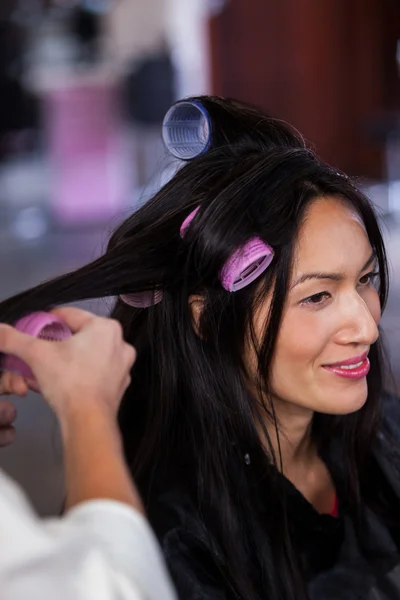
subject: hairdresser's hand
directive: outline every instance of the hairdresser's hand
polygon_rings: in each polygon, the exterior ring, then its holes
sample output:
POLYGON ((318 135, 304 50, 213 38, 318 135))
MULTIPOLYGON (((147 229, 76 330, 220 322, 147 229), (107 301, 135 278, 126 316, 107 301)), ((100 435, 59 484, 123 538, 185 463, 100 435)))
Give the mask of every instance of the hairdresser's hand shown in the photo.
POLYGON ((54 410, 62 423, 71 418, 71 414, 77 416, 100 411, 110 418, 115 418, 122 396, 130 382, 130 371, 135 359, 135 350, 123 341, 121 326, 114 320, 98 317, 85 311, 74 308, 62 308, 54 311, 70 328, 74 335, 67 340, 57 343, 38 339, 22 333, 7 325, 0 325, 0 352, 8 353, 18 356, 30 366, 42 394, 54 410))
POLYGON ((27 394, 29 387, 29 383, 35 384, 26 380, 21 374, 13 373, 7 371, 0 373, 0 395, 14 395, 23 397, 27 394))
MULTIPOLYGON (((15 437, 15 429, 13 425, 17 415, 16 409, 12 403, 6 400, 0 400, 0 447, 6 446, 12 443, 15 437)), ((8 372, 0 373, 0 395, 12 395, 25 396, 28 390, 28 384, 21 375, 8 372)))
POLYGON ((0 447, 5 446, 9 444, 14 440, 15 434, 15 430, 13 426, 13 423, 16 417, 16 410, 12 403, 4 400, 0 400, 0 447))

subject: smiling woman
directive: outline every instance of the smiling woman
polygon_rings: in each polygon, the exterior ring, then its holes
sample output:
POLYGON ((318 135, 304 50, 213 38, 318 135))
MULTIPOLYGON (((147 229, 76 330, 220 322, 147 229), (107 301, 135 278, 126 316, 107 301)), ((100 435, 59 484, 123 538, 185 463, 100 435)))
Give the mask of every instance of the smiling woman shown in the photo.
POLYGON ((337 198, 329 197, 316 200, 309 208, 304 223, 300 229, 291 277, 294 282, 288 294, 286 308, 277 340, 272 373, 274 396, 304 409, 329 414, 347 414, 361 408, 366 401, 368 392, 366 377, 370 367, 368 356, 370 348, 379 338, 380 301, 373 277, 374 254, 365 229, 358 215, 350 205, 337 198))
POLYGON ((119 414, 128 463, 141 488, 147 511, 162 545, 182 600, 327 600, 345 597, 351 600, 395 600, 400 594, 398 571, 400 548, 400 423, 398 401, 385 395, 379 323, 387 295, 387 268, 384 244, 372 205, 347 177, 328 166, 306 147, 302 137, 287 125, 235 101, 203 96, 179 104, 168 116, 165 139, 173 153, 193 157, 158 194, 122 224, 111 238, 106 254, 97 261, 0 304, 0 319, 10 322, 33 310, 46 310, 52 305, 101 296, 119 296, 112 314, 123 326, 125 339, 137 347, 138 359, 119 414))

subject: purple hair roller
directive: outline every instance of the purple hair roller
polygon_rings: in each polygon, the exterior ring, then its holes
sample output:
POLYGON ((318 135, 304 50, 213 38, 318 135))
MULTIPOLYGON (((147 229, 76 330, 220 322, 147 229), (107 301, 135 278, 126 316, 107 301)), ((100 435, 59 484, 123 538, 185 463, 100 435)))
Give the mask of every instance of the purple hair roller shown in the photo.
POLYGON ((257 279, 268 267, 273 259, 274 253, 271 247, 263 242, 260 238, 253 238, 240 248, 230 257, 221 271, 220 276, 221 285, 228 291, 235 292, 245 287, 257 279))
POLYGON ((207 111, 199 101, 184 100, 178 102, 171 107, 166 114, 163 122, 162 133, 164 142, 166 147, 172 155, 181 160, 190 160, 204 153, 210 148, 212 135, 212 126, 210 117, 207 111))
MULTIPOLYGON (((22 332, 44 340, 55 341, 62 341, 71 337, 72 333, 66 324, 60 319, 51 313, 41 312, 35 312, 24 317, 17 322, 13 327, 22 332)), ((6 355, 3 361, 2 370, 18 373, 27 378, 34 379, 33 373, 26 363, 17 357, 12 355, 6 355)))
MULTIPOLYGON (((224 289, 230 292, 235 292, 245 287, 257 279, 269 266, 274 256, 274 250, 259 238, 256 237, 251 239, 241 247, 236 250, 223 267, 220 274, 220 282, 224 289)), ((180 229, 180 234, 182 238, 186 231, 197 214, 200 207, 196 207, 184 220, 180 229)))
POLYGON ((146 291, 129 294, 124 294, 120 296, 120 299, 126 304, 135 308, 148 308, 159 303, 163 298, 163 292, 160 290, 156 290, 154 291, 146 291))
POLYGON ((197 214, 200 209, 199 205, 198 207, 191 212, 185 219, 182 224, 180 228, 180 234, 181 238, 183 238, 186 231, 197 214))

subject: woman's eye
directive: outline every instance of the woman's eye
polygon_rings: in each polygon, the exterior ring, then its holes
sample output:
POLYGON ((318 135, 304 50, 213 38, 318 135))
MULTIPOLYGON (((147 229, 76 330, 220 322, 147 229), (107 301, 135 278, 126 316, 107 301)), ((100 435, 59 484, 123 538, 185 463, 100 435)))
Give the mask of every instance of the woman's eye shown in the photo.
POLYGON ((360 278, 359 283, 363 286, 369 285, 370 284, 374 284, 380 273, 376 272, 370 272, 360 278))
POLYGON ((326 299, 330 297, 330 294, 327 292, 321 292, 317 294, 315 294, 303 300, 302 303, 305 304, 319 305, 323 303, 326 299))

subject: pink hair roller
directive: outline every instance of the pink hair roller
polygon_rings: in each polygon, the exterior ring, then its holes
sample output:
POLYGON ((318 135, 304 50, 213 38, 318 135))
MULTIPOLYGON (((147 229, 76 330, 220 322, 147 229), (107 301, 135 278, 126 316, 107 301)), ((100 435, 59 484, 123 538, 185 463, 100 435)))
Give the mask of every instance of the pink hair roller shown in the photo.
MULTIPOLYGON (((274 256, 274 252, 272 248, 261 240, 258 236, 251 239, 245 244, 236 250, 223 267, 220 274, 220 282, 224 289, 230 292, 235 292, 247 286, 257 279, 269 266, 274 256)), ((147 308, 157 304, 163 300, 163 293, 160 289, 155 291, 145 291, 131 294, 121 295, 121 300, 128 305, 137 308, 147 308)), ((200 207, 196 207, 185 219, 180 228, 180 235, 183 238, 188 228, 197 214, 200 207)))
MULTIPOLYGON (((235 292, 245 287, 257 279, 269 266, 274 256, 274 252, 272 248, 263 242, 258 236, 251 239, 245 244, 236 250, 223 267, 220 274, 220 282, 224 289, 230 292, 235 292)), ((180 229, 180 235, 183 237, 187 229, 199 211, 199 207, 196 207, 184 220, 180 229)))
POLYGON ((135 308, 147 308, 154 305, 158 304, 163 298, 163 292, 160 290, 153 291, 146 291, 129 294, 120 295, 120 299, 126 304, 135 308))
MULTIPOLYGON (((69 338, 72 334, 70 330, 64 322, 53 314, 44 312, 35 312, 24 317, 15 323, 14 327, 18 330, 22 332, 44 340, 55 341, 62 341, 69 338)), ((17 357, 10 355, 6 355, 3 361, 2 370, 18 373, 27 378, 34 379, 33 373, 26 363, 17 357)))
POLYGON ((200 208, 199 206, 191 212, 185 219, 182 224, 180 228, 180 234, 181 238, 183 238, 186 231, 197 214, 200 208))
POLYGON ((221 285, 228 291, 235 292, 245 287, 257 279, 268 267, 273 259, 274 253, 271 247, 263 242, 260 238, 253 238, 240 248, 234 252, 221 271, 220 276, 221 285))

